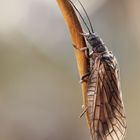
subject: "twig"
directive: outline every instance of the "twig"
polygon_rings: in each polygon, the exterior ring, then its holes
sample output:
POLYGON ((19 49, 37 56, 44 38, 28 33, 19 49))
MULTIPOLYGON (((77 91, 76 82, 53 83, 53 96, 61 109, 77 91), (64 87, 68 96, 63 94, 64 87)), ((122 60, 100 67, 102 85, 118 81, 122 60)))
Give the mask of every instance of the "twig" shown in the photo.
MULTIPOLYGON (((76 45, 77 48, 81 48, 86 46, 85 40, 84 37, 79 34, 80 33, 82 32, 82 29, 78 19, 72 7, 68 1, 69 0, 57 0, 58 4, 63 15, 66 23, 69 29, 71 36, 72 42, 73 42, 72 44, 76 45)), ((79 50, 74 48, 74 50, 77 62, 78 68, 79 73, 80 77, 86 73, 89 65, 89 63, 86 57, 85 56, 84 52, 79 51, 79 50)), ((88 83, 84 82, 83 81, 82 86, 83 102, 84 106, 87 107, 87 84, 88 83)), ((89 127, 90 123, 88 113, 89 112, 84 113, 86 114, 86 119, 89 127)))

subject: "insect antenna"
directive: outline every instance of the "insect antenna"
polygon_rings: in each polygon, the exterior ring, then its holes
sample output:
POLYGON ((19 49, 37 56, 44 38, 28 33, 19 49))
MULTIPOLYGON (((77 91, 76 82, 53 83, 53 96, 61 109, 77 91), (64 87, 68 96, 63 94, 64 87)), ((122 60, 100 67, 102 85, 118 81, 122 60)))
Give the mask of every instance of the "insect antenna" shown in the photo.
POLYGON ((91 32, 87 24, 82 16, 77 8, 71 0, 69 0, 70 3, 77 12, 82 20, 86 27, 89 32, 90 34, 91 32))
POLYGON ((78 1, 83 9, 86 15, 90 25, 92 32, 94 32, 92 24, 90 19, 83 5, 80 0, 78 0, 78 1))

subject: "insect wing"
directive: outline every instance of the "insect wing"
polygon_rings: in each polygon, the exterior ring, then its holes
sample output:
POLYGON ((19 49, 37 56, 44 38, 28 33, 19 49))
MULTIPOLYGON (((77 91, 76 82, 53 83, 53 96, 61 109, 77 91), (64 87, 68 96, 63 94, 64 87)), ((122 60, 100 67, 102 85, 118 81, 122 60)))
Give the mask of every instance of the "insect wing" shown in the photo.
POLYGON ((95 101, 93 108, 94 113, 91 122, 91 134, 94 139, 95 140, 123 140, 124 137, 126 132, 126 119, 125 115, 123 102, 122 99, 122 95, 120 87, 118 70, 116 66, 117 66, 117 62, 113 55, 109 53, 104 57, 104 56, 100 59, 98 60, 100 64, 98 70, 96 85, 96 92, 97 90, 95 101))

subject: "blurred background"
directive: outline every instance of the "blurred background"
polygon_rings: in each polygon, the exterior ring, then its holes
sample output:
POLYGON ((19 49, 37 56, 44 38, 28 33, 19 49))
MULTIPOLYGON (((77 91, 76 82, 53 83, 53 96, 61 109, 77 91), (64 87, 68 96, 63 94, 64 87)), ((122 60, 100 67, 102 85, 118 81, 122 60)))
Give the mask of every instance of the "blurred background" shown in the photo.
MULTIPOLYGON (((89 140, 90 138, 85 119, 84 118, 80 119, 78 117, 81 111, 82 99, 80 84, 78 83, 79 77, 69 33, 57 4, 56 0, 0 0, 0 140, 89 140)), ((112 50, 118 60, 121 71, 121 80, 124 104, 126 109, 128 126, 127 133, 125 140, 134 140, 139 139, 140 123, 139 118, 140 114, 139 103, 140 96, 139 92, 140 88, 139 81, 140 61, 140 20, 139 16, 140 10, 140 0, 94 0, 90 1, 82 0, 81 1, 87 10, 92 21, 94 28, 103 39, 110 50, 112 50)), ((81 9, 76 1, 76 4, 81 12, 82 13, 81 9)))

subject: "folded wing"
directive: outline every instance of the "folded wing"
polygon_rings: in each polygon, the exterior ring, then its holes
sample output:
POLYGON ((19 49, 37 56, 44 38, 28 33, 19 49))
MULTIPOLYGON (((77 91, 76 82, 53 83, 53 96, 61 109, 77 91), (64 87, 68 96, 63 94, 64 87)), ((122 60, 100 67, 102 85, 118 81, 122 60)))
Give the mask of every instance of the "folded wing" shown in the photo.
MULTIPOLYGON (((109 53, 99 58, 97 64, 98 62, 98 73, 96 73, 96 89, 96 94, 94 97, 93 109, 94 113, 92 118, 90 118, 91 120, 91 126, 90 126, 92 138, 95 140, 123 140, 124 137, 126 132, 126 120, 121 90, 120 85, 119 72, 118 74, 117 62, 113 55, 109 53)), ((94 68, 93 70, 93 76, 94 74, 94 68)))

